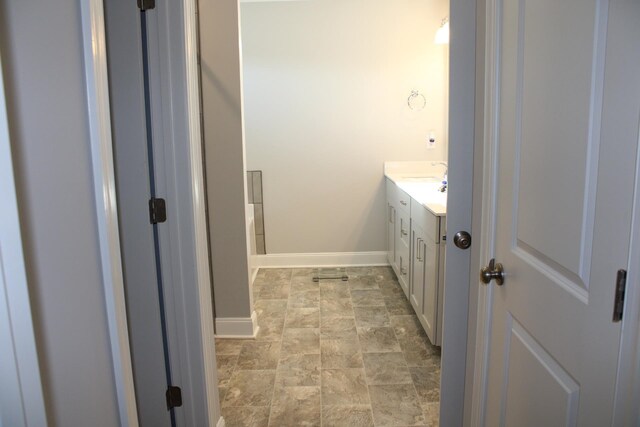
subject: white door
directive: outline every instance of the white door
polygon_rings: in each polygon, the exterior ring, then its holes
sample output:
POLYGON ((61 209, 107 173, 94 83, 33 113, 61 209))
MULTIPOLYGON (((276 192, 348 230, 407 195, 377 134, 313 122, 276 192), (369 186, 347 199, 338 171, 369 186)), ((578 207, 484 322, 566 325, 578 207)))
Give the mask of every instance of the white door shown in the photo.
POLYGON ((2 388, 0 395, 0 426, 46 426, 47 422, 33 321, 24 257, 12 156, 9 131, 9 121, 7 115, 2 67, 2 62, 0 58, 0 207, 0 285, 0 362, 0 381, 2 388))
POLYGON ((495 214, 495 259, 504 265, 505 279, 502 287, 491 281, 493 299, 484 426, 611 426, 619 348, 621 323, 612 321, 617 270, 627 269, 630 240, 640 109, 640 2, 634 0, 506 0, 493 3, 497 20, 497 119, 495 133, 498 148, 495 214))

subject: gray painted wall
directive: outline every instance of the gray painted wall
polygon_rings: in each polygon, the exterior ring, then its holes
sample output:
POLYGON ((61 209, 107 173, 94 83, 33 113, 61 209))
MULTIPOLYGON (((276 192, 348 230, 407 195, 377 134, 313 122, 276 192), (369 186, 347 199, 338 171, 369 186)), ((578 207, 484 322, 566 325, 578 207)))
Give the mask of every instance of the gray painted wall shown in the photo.
POLYGON ((241 62, 238 11, 238 0, 199 0, 200 28, 201 74, 206 175, 215 308, 216 318, 247 317, 251 315, 250 302, 246 206, 247 202, 244 144, 243 140, 241 62))
POLYGON ((0 3, 0 49, 3 60, 11 138, 27 269, 37 343, 44 385, 44 392, 50 426, 116 426, 119 422, 111 360, 100 263, 92 177, 82 51, 80 4, 78 0, 63 0, 35 3, 22 0, 7 0, 0 3))
POLYGON ((406 160, 446 160, 446 46, 433 44, 435 32, 448 12, 448 0, 322 0, 318 1, 259 2, 241 3, 242 47, 244 79, 247 169, 263 171, 265 238, 268 253, 360 252, 385 250, 385 194, 382 162, 406 160), (426 107, 420 111, 410 110, 406 100, 414 88, 426 96, 426 107), (428 151, 427 140, 430 130, 435 131, 436 147, 428 151))

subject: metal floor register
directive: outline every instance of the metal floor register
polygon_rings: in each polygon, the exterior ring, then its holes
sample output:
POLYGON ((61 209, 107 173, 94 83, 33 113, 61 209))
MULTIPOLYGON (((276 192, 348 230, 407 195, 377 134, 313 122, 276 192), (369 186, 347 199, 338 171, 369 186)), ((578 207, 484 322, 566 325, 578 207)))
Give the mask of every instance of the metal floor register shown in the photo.
POLYGON ((348 281, 349 278, 346 272, 346 268, 315 268, 313 271, 313 281, 318 282, 321 280, 335 280, 339 279, 343 281, 348 281))

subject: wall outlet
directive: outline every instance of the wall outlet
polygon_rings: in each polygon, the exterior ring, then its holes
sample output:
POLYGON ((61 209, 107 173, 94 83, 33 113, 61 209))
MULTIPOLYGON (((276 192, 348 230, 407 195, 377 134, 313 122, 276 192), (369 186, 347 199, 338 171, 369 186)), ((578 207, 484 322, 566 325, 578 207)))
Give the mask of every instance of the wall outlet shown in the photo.
POLYGON ((427 143, 427 147, 428 149, 432 149, 435 148, 436 145, 435 132, 431 131, 428 136, 427 143))

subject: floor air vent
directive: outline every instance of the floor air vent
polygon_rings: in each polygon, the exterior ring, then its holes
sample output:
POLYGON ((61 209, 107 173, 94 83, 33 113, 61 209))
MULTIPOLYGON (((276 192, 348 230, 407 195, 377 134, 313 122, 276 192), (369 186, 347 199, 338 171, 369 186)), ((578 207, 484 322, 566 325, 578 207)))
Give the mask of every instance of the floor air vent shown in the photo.
POLYGON ((313 281, 318 282, 321 280, 337 280, 348 281, 349 278, 346 272, 346 268, 315 268, 313 271, 313 281))

